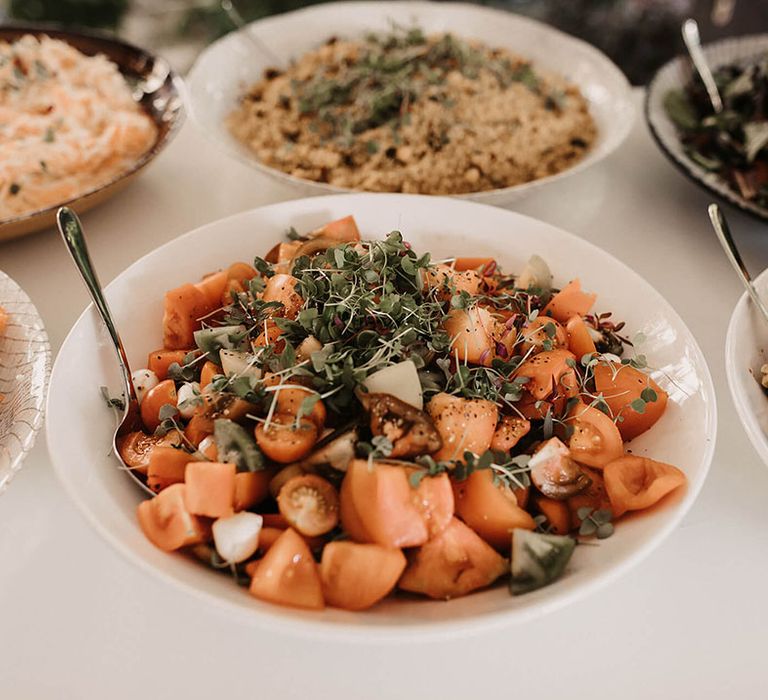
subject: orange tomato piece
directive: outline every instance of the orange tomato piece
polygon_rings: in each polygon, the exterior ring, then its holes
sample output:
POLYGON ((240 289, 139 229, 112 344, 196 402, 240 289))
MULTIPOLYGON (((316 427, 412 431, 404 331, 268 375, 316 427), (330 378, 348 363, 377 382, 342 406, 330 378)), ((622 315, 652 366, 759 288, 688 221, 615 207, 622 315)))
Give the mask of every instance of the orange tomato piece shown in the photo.
POLYGON ((436 290, 436 296, 439 300, 447 301, 455 294, 466 292, 471 296, 477 296, 482 289, 483 279, 477 271, 471 269, 459 270, 446 264, 438 264, 425 270, 424 279, 425 289, 432 288, 436 290))
POLYGON ((606 465, 603 474, 605 486, 614 516, 619 517, 628 511, 645 509, 655 504, 665 496, 686 483, 686 476, 681 470, 674 466, 647 458, 630 455, 626 455, 606 465))
POLYGON ((414 489, 410 485, 406 468, 374 462, 370 466, 368 460, 358 459, 351 463, 344 478, 341 493, 341 515, 343 528, 351 536, 364 542, 372 542, 390 548, 417 546, 427 541, 429 535, 422 509, 417 506, 414 489))
POLYGON ((539 420, 544 419, 548 412, 554 409, 553 403, 545 400, 537 400, 528 393, 524 392, 520 400, 515 405, 520 414, 524 419, 531 420, 539 420))
POLYGON ((185 494, 186 486, 182 484, 173 484, 151 499, 143 501, 138 505, 137 514, 140 526, 145 535, 154 545, 163 550, 169 552, 185 546, 202 542, 204 538, 204 529, 200 520, 188 511, 185 502, 185 494))
POLYGON ((544 309, 543 314, 554 318, 562 323, 566 323, 573 316, 583 316, 587 314, 592 307, 597 298, 597 294, 586 293, 581 290, 581 285, 579 279, 574 279, 553 297, 544 309))
POLYGON ((580 402, 570 410, 565 422, 574 429, 568 441, 568 446, 572 458, 579 463, 598 468, 602 468, 610 462, 622 456, 624 452, 622 438, 616 426, 608 416, 600 410, 584 403, 580 402))
POLYGON ((535 499, 535 504, 538 509, 545 517, 552 532, 558 535, 567 535, 571 529, 571 512, 566 502, 553 499, 538 495, 535 499))
POLYGON ((191 350, 187 349, 175 350, 170 350, 160 349, 149 353, 148 357, 147 368, 155 373, 160 381, 167 379, 169 366, 174 363, 182 364, 185 357, 191 350))
POLYGON ((192 417, 184 430, 184 437, 197 448, 203 439, 213 434, 214 430, 214 422, 212 418, 199 414, 192 417))
POLYGON ((454 481, 453 485, 456 508, 456 514, 484 540, 497 549, 508 552, 511 546, 512 530, 516 528, 532 530, 535 526, 532 516, 520 506, 514 491, 494 482, 493 472, 489 469, 475 472, 463 481, 454 481))
POLYGON ((277 498, 279 510, 291 526, 301 534, 312 537, 325 534, 333 529, 339 521, 339 496, 334 487, 326 480, 314 474, 307 474, 289 479, 281 488, 277 498))
POLYGON ((233 514, 233 508, 235 493, 235 485, 236 465, 229 463, 199 462, 189 462, 186 467, 185 474, 185 500, 188 511, 194 514, 213 518, 226 517, 233 514))
POLYGON ((235 487, 233 505, 235 512, 248 509, 264 501, 269 494, 269 482, 272 476, 272 472, 268 470, 262 470, 253 472, 238 472, 235 476, 235 487))
POLYGON ((276 351, 280 352, 284 349, 285 343, 281 340, 282 332, 275 322, 270 319, 264 324, 263 329, 256 339, 252 341, 252 348, 256 349, 270 345, 275 345, 276 351))
POLYGON ((493 335, 496 329, 496 321, 485 307, 475 306, 467 310, 461 309, 452 309, 443 322, 444 329, 451 339, 451 354, 458 358, 458 362, 469 362, 474 364, 489 365, 494 356, 494 344, 493 335))
POLYGON ((363 544, 347 541, 333 541, 324 546, 320 567, 320 576, 326 603, 332 606, 352 611, 368 609, 388 595, 394 588, 406 565, 406 559, 401 550, 388 548, 373 544, 363 544))
POLYGON ((262 297, 263 301, 268 302, 279 302, 283 304, 282 315, 288 318, 295 318, 303 306, 304 300, 296 290, 299 280, 288 274, 277 273, 268 279, 262 297))
POLYGON ((524 355, 533 349, 536 353, 543 350, 546 342, 550 344, 549 350, 567 347, 567 341, 566 332, 562 325, 552 318, 545 316, 538 316, 534 319, 526 323, 521 330, 519 353, 524 355))
POLYGON ((486 587, 508 571, 507 561, 460 520, 453 518, 446 529, 437 537, 424 544, 414 553, 398 583, 398 587, 407 591, 423 594, 435 599, 448 599, 458 597, 480 588, 486 587))
POLYGON ((141 473, 146 473, 152 453, 157 446, 171 447, 180 445, 182 441, 179 431, 173 430, 163 436, 149 435, 141 431, 135 431, 119 437, 117 441, 117 448, 120 456, 127 466, 141 473))
POLYGON ((359 229, 353 216, 349 215, 340 219, 330 222, 312 232, 311 236, 315 238, 323 237, 340 243, 349 242, 355 242, 361 240, 359 229))
POLYGON ((233 303, 237 295, 245 292, 245 288, 243 284, 236 279, 227 279, 227 280, 220 302, 220 306, 225 306, 233 303))
POLYGON ((594 367, 594 375, 596 392, 602 395, 617 422, 617 427, 624 440, 631 440, 651 428, 661 417, 666 410, 668 395, 650 376, 629 365, 621 365, 614 363, 600 363, 594 367), (641 398, 641 395, 647 388, 656 393, 656 401, 645 402, 643 413, 638 412, 632 406, 632 402, 641 398))
POLYGON ((340 520, 343 529, 350 538, 354 541, 362 543, 369 543, 373 541, 372 538, 365 529, 363 522, 357 510, 352 489, 353 479, 345 477, 342 482, 340 493, 340 520))
POLYGON ((221 305, 222 296, 227 288, 228 276, 227 271, 219 271, 206 276, 199 282, 193 285, 204 294, 208 305, 211 311, 217 308, 221 305))
POLYGON ((241 286, 241 291, 243 291, 247 282, 258 275, 258 273, 254 267, 247 263, 243 262, 235 262, 230 266, 226 272, 227 279, 231 281, 237 281, 241 286))
MULTIPOLYGON (((317 396, 317 392, 307 389, 301 388, 290 387, 283 388, 273 393, 276 402, 275 411, 280 414, 284 414, 297 416, 304 400, 312 396, 317 396)), ((324 428, 327 413, 323 401, 318 399, 315 403, 310 413, 304 415, 313 421, 320 431, 324 428)))
POLYGON ((426 408, 442 440, 442 447, 432 455, 437 460, 461 460, 465 451, 481 454, 490 448, 498 420, 498 409, 494 403, 483 399, 468 399, 457 397, 444 393, 440 393, 433 396, 426 408))
POLYGON ((504 415, 500 417, 491 441, 490 448, 497 451, 510 452, 524 436, 528 434, 530 430, 530 421, 526 419, 515 416, 504 415))
MULTIPOLYGON (((282 535, 286 528, 274 528, 276 527, 263 526, 259 534, 258 550, 265 554, 278 538, 282 535)), ((249 574, 253 577, 253 571, 249 574)))
POLYGON ((575 357, 571 352, 561 349, 540 352, 522 363, 514 372, 514 377, 526 377, 530 380, 524 385, 525 390, 536 400, 543 400, 553 396, 569 396, 577 394, 576 377, 574 370, 568 363, 577 361, 575 357))
MULTIPOLYGON (((454 514, 454 496, 451 482, 447 474, 443 473, 435 476, 424 476, 415 489, 412 488, 411 497, 425 524, 430 538, 436 536, 448 526, 454 514)), ((416 470, 405 469, 410 481, 411 474, 416 470)))
POLYGON ((255 436, 258 446, 267 457, 282 464, 287 464, 301 459, 310 453, 318 438, 318 428, 312 420, 303 417, 297 422, 296 417, 289 414, 274 414, 266 428, 264 423, 259 423, 255 429, 255 436))
MULTIPOLYGON (((277 244, 264 256, 264 260, 275 265, 289 262, 294 258, 297 251, 302 245, 302 241, 281 242, 277 244)), ((275 270, 284 272, 287 270, 275 270)))
POLYGON ((580 361, 584 355, 597 353, 596 347, 586 324, 581 317, 574 315, 568 321, 566 325, 566 329, 568 340, 568 348, 576 357, 580 361))
POLYGON ((194 346, 194 331, 199 330, 201 326, 201 319, 211 311, 208 300, 203 292, 191 284, 185 284, 166 293, 164 303, 163 330, 163 344, 165 349, 184 349, 194 346))
POLYGON ((290 528, 283 531, 269 548, 254 570, 249 590, 252 595, 262 600, 283 605, 308 609, 324 609, 324 601, 321 582, 317 566, 306 542, 295 530, 290 528))
POLYGON ((484 257, 457 257, 452 268, 459 272, 469 270, 475 271, 482 275, 488 273, 486 272, 497 264, 494 258, 484 257))
POLYGON ((147 430, 151 433, 155 431, 161 422, 159 415, 161 408, 165 405, 171 405, 176 408, 177 400, 177 394, 174 381, 170 379, 166 379, 158 384, 147 392, 142 401, 140 407, 140 413, 142 421, 147 430))
POLYGON ((0 335, 3 335, 5 332, 9 323, 10 319, 8 312, 2 307, 0 307, 0 335))
POLYGON ((218 365, 210 361, 206 361, 201 369, 200 380, 200 387, 203 388, 207 387, 213 380, 214 376, 223 374, 223 369, 218 365))
POLYGON ((190 460, 190 454, 183 450, 170 447, 158 446, 153 449, 150 455, 147 471, 147 484, 153 491, 158 492, 175 483, 183 483, 187 464, 190 460))

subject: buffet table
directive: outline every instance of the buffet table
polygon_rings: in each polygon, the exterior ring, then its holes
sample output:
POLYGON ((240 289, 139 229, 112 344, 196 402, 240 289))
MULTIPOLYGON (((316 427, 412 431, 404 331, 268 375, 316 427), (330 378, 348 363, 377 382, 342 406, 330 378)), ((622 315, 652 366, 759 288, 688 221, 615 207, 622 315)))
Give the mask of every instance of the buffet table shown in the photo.
MULTIPOLYGON (((285 636, 278 627, 268 633, 210 608, 134 568, 98 536, 70 502, 53 473, 43 434, 0 503, 0 697, 15 700, 46 698, 175 699, 260 697, 322 699, 554 697, 600 699, 766 697, 764 664, 768 599, 768 472, 750 446, 733 409, 724 374, 724 338, 728 320, 741 289, 709 226, 705 207, 711 199, 677 172, 654 146, 640 114, 642 94, 637 91, 637 120, 630 138, 613 157, 585 173, 544 188, 517 202, 513 208, 571 231, 606 249, 640 273, 672 303, 696 336, 708 360, 719 399, 719 435, 712 470, 696 504, 670 538, 641 565, 597 594, 538 620, 473 637, 416 645, 340 644, 285 636)), ((144 253, 196 226, 248 208, 291 198, 290 191, 220 153, 187 122, 174 144, 127 191, 83 218, 93 258, 104 284, 144 253)), ((0 266, 28 292, 46 322, 54 354, 88 299, 57 233, 49 231, 0 246, 0 266)), ((752 271, 768 267, 767 227, 728 208, 726 212, 752 271)))

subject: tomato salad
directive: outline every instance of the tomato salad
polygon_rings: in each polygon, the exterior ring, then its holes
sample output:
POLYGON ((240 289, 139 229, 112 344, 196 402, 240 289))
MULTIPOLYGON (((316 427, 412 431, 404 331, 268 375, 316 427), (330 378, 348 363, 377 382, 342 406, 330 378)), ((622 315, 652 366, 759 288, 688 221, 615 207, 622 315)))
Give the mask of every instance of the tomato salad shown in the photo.
POLYGON ((624 443, 651 428, 665 411, 668 396, 649 375, 643 356, 625 352, 631 345, 610 315, 593 313, 596 295, 583 291, 577 279, 556 290, 546 263, 535 255, 518 275, 505 274, 494 259, 460 258, 437 261, 415 252, 397 231, 380 240, 363 240, 351 216, 301 236, 291 228, 288 239, 251 264, 240 262, 166 293, 162 348, 149 353, 147 368, 134 372, 143 429, 122 438, 118 451, 157 495, 138 506, 138 523, 151 542, 167 552, 181 550, 231 575, 257 599, 309 609, 367 609, 396 590, 446 600, 505 581, 514 595, 549 584, 562 574, 578 541, 610 537, 616 521, 629 512, 648 508, 685 483, 685 475, 674 466, 626 453, 624 443))

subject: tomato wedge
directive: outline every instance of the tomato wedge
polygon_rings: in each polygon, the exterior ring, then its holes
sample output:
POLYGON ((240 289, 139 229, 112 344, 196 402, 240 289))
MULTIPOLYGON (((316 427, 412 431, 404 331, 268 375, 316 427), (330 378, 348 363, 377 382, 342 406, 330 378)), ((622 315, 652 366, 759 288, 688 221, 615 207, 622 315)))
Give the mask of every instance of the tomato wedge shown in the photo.
POLYGON ((592 293, 586 293, 581 290, 581 285, 579 279, 574 279, 552 298, 545 308, 542 314, 551 316, 562 323, 566 323, 573 316, 583 316, 587 314, 596 300, 597 295, 592 293))
POLYGON ((295 530, 290 528, 285 530, 271 545, 254 570, 249 593, 260 599, 279 604, 308 609, 322 609, 324 605, 321 582, 317 566, 306 542, 295 530))
POLYGON ((500 417, 490 445, 491 449, 506 452, 510 452, 517 444, 530 430, 530 423, 527 419, 505 415, 500 417))
POLYGON ((568 441, 569 450, 573 459, 579 463, 598 468, 602 468, 610 462, 622 456, 624 452, 621 434, 609 416, 594 407, 579 401, 569 412, 565 423, 574 429, 568 441))
POLYGON ((279 302, 283 304, 282 315, 288 318, 295 318, 305 302, 296 290, 299 280, 291 275, 278 273, 269 278, 264 289, 262 298, 266 302, 279 302))
POLYGON ((515 371, 514 377, 526 377, 530 380, 524 385, 527 392, 536 400, 542 400, 553 396, 571 396, 577 393, 575 372, 568 362, 576 362, 576 358, 571 352, 561 349, 540 352, 522 363, 515 371))
POLYGON ((325 600, 329 605, 349 610, 361 610, 369 608, 390 593, 396 584, 406 566, 406 559, 400 549, 387 548, 374 544, 361 544, 348 541, 334 541, 324 546, 320 568, 320 572, 325 600))
POLYGON ((580 316, 572 316, 566 324, 566 329, 568 340, 568 349, 580 360, 584 355, 596 353, 596 347, 586 324, 580 316))
POLYGON ((631 440, 651 428, 661 417, 666 410, 668 395, 650 376, 629 365, 621 365, 614 363, 602 363, 595 366, 594 371, 595 384, 597 393, 602 395, 617 422, 617 427, 624 440, 631 440), (648 390, 647 394, 655 395, 655 400, 643 401, 643 395, 648 390), (642 413, 632 406, 639 398, 642 403, 642 413))
POLYGON ((681 470, 674 466, 647 458, 630 455, 626 455, 606 465, 604 472, 605 487, 609 498, 614 516, 618 517, 631 510, 639 510, 652 506, 669 493, 686 483, 686 476, 681 470))
POLYGON ((523 355, 533 349, 536 353, 546 348, 550 349, 565 348, 567 344, 566 332, 562 325, 554 319, 546 316, 538 316, 527 324, 521 329, 519 353, 523 355))
POLYGON ((203 541, 204 529, 200 520, 189 512, 185 503, 185 494, 186 486, 182 484, 175 484, 166 488, 159 494, 151 499, 143 501, 139 504, 137 513, 140 526, 146 537, 156 546, 165 551, 171 551, 203 541))

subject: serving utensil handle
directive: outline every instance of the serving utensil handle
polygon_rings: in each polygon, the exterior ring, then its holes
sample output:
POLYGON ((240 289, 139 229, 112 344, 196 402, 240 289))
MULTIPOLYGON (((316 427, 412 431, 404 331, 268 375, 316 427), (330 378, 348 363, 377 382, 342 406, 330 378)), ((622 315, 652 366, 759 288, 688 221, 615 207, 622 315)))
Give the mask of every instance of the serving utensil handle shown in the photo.
POLYGON ((723 103, 713 75, 705 56, 701 44, 699 31, 697 21, 690 18, 685 20, 682 26, 682 36, 690 56, 697 71, 703 82, 715 113, 719 113, 723 111, 723 103))
POLYGON ((76 213, 67 207, 59 207, 56 217, 57 225, 66 246, 83 280, 93 302, 109 334, 118 357, 118 361, 122 373, 128 401, 133 402, 137 400, 137 396, 131 377, 130 367, 122 341, 114 323, 112 315, 105 298, 98 277, 91 261, 81 223, 76 213))
POLYGON ((712 225, 729 261, 739 276, 747 292, 765 320, 768 324, 768 308, 760 297, 753 283, 749 272, 740 254, 722 210, 715 202, 708 206, 708 212, 712 225))

